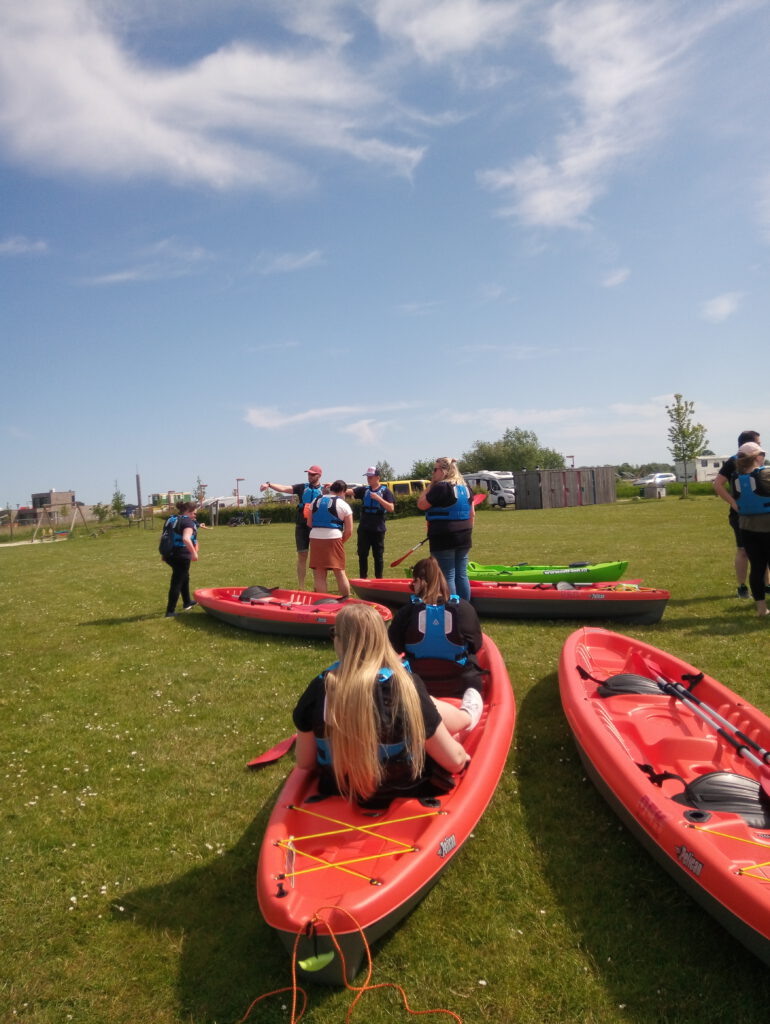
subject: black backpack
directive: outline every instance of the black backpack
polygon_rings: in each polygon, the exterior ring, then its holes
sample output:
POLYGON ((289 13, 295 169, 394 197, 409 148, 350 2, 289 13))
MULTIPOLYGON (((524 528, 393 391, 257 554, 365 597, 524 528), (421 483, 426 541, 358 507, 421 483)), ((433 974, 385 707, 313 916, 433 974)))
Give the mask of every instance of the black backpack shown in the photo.
POLYGON ((164 525, 159 543, 159 552, 162 558, 166 561, 173 554, 175 546, 174 539, 174 535, 178 532, 177 525, 181 517, 176 515, 169 516, 164 525))

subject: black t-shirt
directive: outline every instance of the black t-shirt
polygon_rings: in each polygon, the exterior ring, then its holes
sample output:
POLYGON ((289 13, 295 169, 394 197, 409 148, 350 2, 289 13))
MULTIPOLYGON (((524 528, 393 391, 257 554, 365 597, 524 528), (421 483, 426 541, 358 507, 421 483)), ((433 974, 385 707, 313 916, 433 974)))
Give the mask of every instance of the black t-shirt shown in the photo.
POLYGON ((197 535, 198 525, 197 520, 186 515, 180 515, 174 525, 175 541, 173 551, 171 557, 175 558, 191 560, 192 557, 188 548, 183 541, 183 536, 184 530, 188 528, 192 529, 192 535, 191 539, 194 547, 197 547, 197 535))
MULTIPOLYGON (((370 532, 386 532, 385 511, 379 504, 373 502, 374 508, 368 509, 366 503, 362 504, 359 530, 364 530, 370 532)), ((391 490, 384 485, 380 485, 376 490, 384 500, 390 503, 395 503, 395 498, 391 490)), ((353 498, 363 501, 370 488, 366 484, 353 488, 353 498)))
MULTIPOLYGON (((447 637, 453 643, 465 646, 469 653, 466 663, 462 665, 441 658, 417 658, 407 654, 410 663, 423 680, 428 691, 433 697, 461 697, 464 690, 470 686, 483 691, 483 673, 475 656, 483 644, 483 636, 478 616, 474 607, 462 597, 453 608, 452 628, 447 637)), ((409 602, 396 612, 388 630, 390 641, 395 651, 400 654, 404 653, 408 644, 416 644, 423 638, 419 630, 418 617, 424 603, 409 602)))
MULTIPOLYGON (((471 519, 466 520, 428 520, 429 547, 433 551, 451 550, 459 548, 470 548, 472 541, 472 532, 471 519)), ((440 481, 432 483, 424 496, 432 507, 445 508, 455 504, 456 498, 453 485, 446 481, 440 481)))
POLYGON ((308 526, 304 514, 304 509, 305 505, 302 500, 304 494, 306 490, 314 491, 313 498, 323 493, 321 487, 311 488, 308 483, 297 483, 292 486, 292 493, 298 497, 299 501, 296 514, 296 521, 297 525, 308 526))

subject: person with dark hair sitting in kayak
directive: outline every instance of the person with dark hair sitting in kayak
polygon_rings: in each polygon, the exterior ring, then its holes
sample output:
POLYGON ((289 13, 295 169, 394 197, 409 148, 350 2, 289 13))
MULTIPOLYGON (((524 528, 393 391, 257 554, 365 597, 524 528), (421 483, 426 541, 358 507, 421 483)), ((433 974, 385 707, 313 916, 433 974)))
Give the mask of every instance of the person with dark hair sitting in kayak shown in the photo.
POLYGON ((396 652, 404 654, 410 665, 422 678, 433 697, 463 697, 458 713, 447 724, 456 731, 475 728, 483 709, 482 692, 484 675, 474 655, 482 648, 483 636, 477 613, 469 602, 452 594, 436 559, 431 557, 418 561, 412 569, 412 600, 397 611, 389 627, 389 638, 396 652))
POLYGON ((452 774, 460 772, 471 758, 442 721, 443 703, 432 700, 419 677, 412 675, 390 646, 384 622, 375 608, 367 604, 345 606, 335 619, 334 646, 339 660, 312 680, 293 711, 293 721, 298 731, 296 753, 298 768, 319 771, 319 791, 326 794, 337 793, 360 803, 391 799, 397 796, 435 795, 453 788, 452 774))

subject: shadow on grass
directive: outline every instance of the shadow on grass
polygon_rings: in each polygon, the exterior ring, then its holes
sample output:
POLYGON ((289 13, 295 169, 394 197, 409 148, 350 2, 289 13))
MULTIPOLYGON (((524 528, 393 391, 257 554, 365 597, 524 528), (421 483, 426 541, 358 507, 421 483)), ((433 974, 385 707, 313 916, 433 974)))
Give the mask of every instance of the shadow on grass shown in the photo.
MULTIPOLYGON (((131 921, 152 930, 176 935, 180 944, 178 985, 180 1018, 199 1024, 239 1020, 255 997, 291 984, 290 962, 278 939, 263 921, 257 902, 255 884, 257 860, 268 817, 280 790, 278 786, 235 845, 222 855, 163 884, 127 893, 120 901, 126 912, 113 911, 116 919, 131 921)), ((287 1021, 287 1012, 280 1007, 291 1003, 289 993, 264 1001, 251 1017, 263 1024, 287 1021)), ((313 1002, 322 998, 316 990, 313 1002)))
POLYGON ((155 620, 164 617, 163 613, 154 612, 123 617, 114 617, 84 621, 77 625, 87 627, 102 626, 119 626, 129 623, 155 620))
POLYGON ((586 778, 560 704, 557 673, 549 673, 530 690, 519 708, 516 730, 519 794, 528 831, 541 853, 543 871, 577 939, 578 947, 594 962, 597 975, 623 1008, 624 1021, 710 1024, 728 1019, 765 1020, 770 984, 767 969, 693 902, 630 835, 586 778))

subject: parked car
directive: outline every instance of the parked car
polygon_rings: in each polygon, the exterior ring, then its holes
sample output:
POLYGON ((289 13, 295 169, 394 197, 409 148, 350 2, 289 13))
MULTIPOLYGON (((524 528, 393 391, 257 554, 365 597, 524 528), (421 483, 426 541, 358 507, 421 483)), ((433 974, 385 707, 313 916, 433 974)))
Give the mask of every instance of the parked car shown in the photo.
POLYGON ((667 484, 676 482, 676 476, 672 473, 654 473, 646 476, 638 478, 633 481, 633 486, 643 486, 652 485, 663 486, 667 484))

